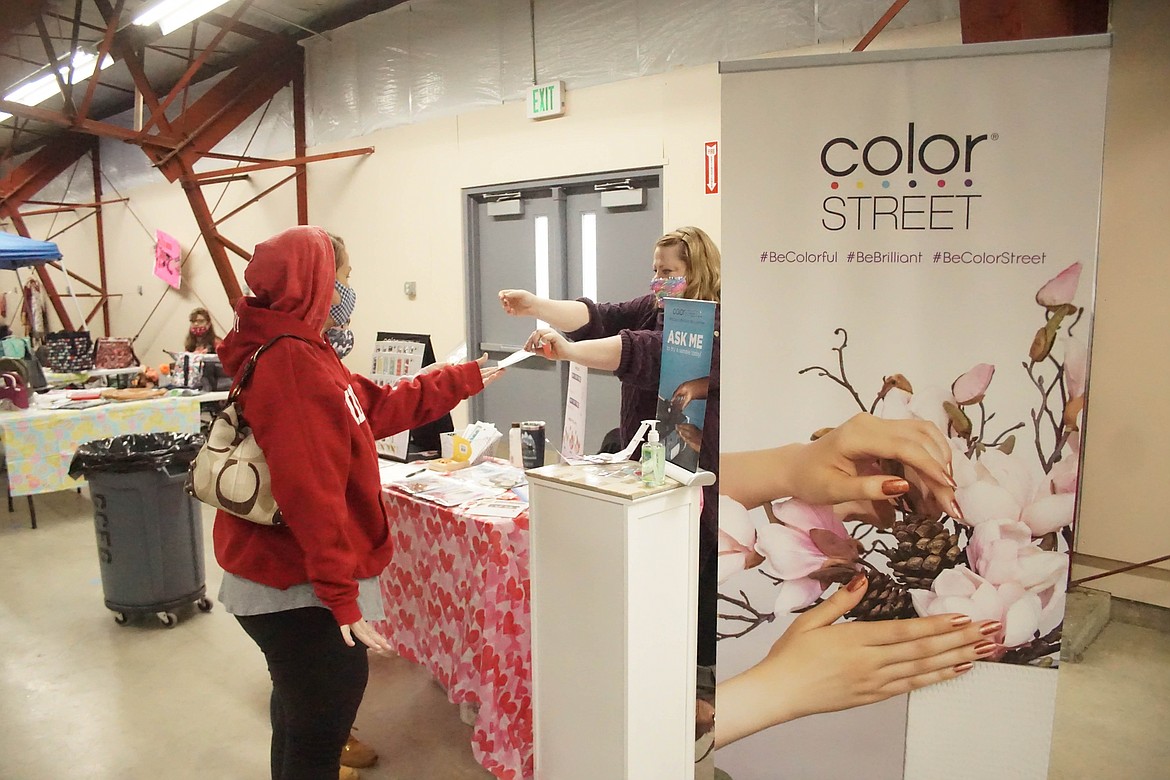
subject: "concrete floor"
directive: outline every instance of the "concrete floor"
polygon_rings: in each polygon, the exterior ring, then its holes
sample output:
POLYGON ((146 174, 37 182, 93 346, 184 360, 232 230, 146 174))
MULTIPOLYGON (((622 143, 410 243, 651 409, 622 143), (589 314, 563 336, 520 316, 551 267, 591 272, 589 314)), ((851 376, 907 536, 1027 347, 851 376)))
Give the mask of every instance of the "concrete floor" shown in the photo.
MULTIPOLYGON (((149 616, 119 627, 104 605, 90 500, 86 490, 37 496, 38 530, 29 529, 27 501, 17 498, 12 516, 0 504, 0 780, 148 780, 258 780, 268 777, 268 678, 261 654, 234 620, 217 605, 207 614, 187 608, 174 629, 149 616)), ((382 755, 378 766, 360 771, 363 780, 487 780, 491 777, 470 754, 470 728, 459 720, 459 710, 421 667, 399 659, 371 657, 371 679, 357 723, 358 736, 382 755)), ((222 575, 211 554, 210 511, 204 511, 207 591, 214 601, 222 575)))
MULTIPOLYGON (((255 780, 267 777, 267 676, 259 652, 234 621, 217 606, 209 615, 187 609, 173 630, 148 617, 120 628, 103 605, 90 501, 85 491, 49 494, 35 499, 40 529, 30 530, 26 502, 17 499, 15 515, 0 508, 0 780, 96 779, 255 780)), ((1061 667, 1051 780, 1170 780, 1170 634, 1115 618, 1085 653, 1082 662, 1061 667)), ((422 669, 402 660, 371 657, 371 680, 358 721, 359 736, 382 754, 378 767, 361 771, 365 780, 483 780, 490 777, 470 756, 470 729, 459 720, 458 710, 422 669)), ((207 560, 207 590, 214 600, 221 575, 212 559, 207 560)), ((210 522, 203 528, 210 555, 210 522)))

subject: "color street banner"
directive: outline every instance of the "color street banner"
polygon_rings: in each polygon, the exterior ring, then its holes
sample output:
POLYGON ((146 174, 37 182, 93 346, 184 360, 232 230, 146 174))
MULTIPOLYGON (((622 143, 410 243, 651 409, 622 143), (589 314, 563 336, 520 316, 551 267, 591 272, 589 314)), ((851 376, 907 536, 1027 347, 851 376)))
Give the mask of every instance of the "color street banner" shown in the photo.
POLYGON ((752 675, 761 705, 731 713, 717 700, 718 722, 750 723, 749 735, 718 751, 715 762, 736 780, 1045 777, 1079 468, 1095 273, 1109 38, 1102 37, 728 64, 722 66, 723 268, 721 451, 725 454, 807 442, 863 412, 887 419, 928 421, 949 440, 956 500, 941 499, 914 470, 892 461, 855 461, 859 472, 905 476, 912 489, 888 502, 826 506, 799 499, 817 486, 798 484, 759 507, 721 497, 718 676, 752 675), (921 647, 898 645, 899 658, 888 657, 905 619, 954 613, 1002 623, 980 662, 956 680, 863 706, 898 686, 921 647), (869 583, 839 624, 827 599, 861 572, 869 583))
POLYGON ((667 458, 671 463, 692 472, 697 470, 705 416, 707 391, 712 361, 716 306, 715 302, 675 298, 665 298, 663 342, 657 412, 658 428, 667 458))

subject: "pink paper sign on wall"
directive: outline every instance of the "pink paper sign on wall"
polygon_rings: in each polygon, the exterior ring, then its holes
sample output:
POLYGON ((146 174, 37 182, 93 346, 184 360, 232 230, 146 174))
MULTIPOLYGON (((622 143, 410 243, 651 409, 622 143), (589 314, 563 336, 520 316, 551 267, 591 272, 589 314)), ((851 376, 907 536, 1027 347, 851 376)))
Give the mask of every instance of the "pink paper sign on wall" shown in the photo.
POLYGON ((156 230, 156 237, 154 274, 175 289, 179 289, 181 278, 180 258, 181 250, 179 240, 160 230, 156 230))

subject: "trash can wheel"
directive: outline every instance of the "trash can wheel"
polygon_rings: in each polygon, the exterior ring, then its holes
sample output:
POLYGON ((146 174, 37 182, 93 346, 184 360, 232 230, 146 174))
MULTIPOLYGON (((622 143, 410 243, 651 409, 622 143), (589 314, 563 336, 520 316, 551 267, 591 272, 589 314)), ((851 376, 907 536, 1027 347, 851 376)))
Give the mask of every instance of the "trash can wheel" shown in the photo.
POLYGON ((178 623, 177 616, 171 612, 160 612, 155 614, 164 627, 171 628, 175 627, 178 623))
POLYGON ((129 622, 129 618, 125 613, 121 612, 114 612, 114 620, 117 625, 121 626, 125 626, 129 622))
POLYGON ((209 598, 204 597, 197 600, 196 603, 197 608, 202 612, 206 613, 211 611, 213 607, 213 603, 209 598))

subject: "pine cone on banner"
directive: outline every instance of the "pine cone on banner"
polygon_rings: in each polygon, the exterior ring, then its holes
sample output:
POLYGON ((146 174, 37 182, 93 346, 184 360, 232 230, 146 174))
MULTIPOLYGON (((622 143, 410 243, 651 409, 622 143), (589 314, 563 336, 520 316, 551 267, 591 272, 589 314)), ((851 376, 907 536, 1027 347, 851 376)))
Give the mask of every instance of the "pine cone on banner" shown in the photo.
POLYGON ((966 558, 964 551, 960 548, 958 534, 950 532, 943 523, 920 515, 906 515, 906 520, 895 522, 891 530, 898 543, 897 548, 882 551, 890 561, 890 568, 898 574, 901 582, 908 588, 930 589, 935 578, 942 571, 964 562, 966 558))
POLYGON ((1027 643, 1008 650, 999 660, 1004 663, 1017 664, 1021 665, 1039 661, 1035 665, 1047 667, 1054 665, 1053 659, 1046 657, 1060 650, 1063 623, 1047 635, 1043 637, 1038 637, 1027 643))
POLYGON ((869 584, 865 595, 859 604, 847 613, 847 617, 862 621, 882 620, 915 617, 916 614, 908 591, 884 573, 873 572, 868 575, 869 584))

